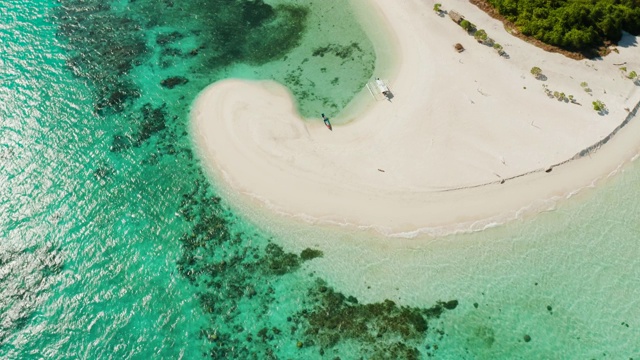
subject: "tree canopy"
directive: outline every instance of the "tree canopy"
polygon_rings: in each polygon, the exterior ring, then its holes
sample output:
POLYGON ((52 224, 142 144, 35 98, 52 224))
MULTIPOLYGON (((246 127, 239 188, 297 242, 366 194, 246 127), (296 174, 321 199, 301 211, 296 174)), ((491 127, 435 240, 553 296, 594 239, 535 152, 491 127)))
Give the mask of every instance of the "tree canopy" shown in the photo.
POLYGON ((549 44, 573 51, 580 51, 592 49, 602 45, 608 41, 615 43, 620 40, 623 30, 635 35, 640 34, 640 0, 487 0, 499 13, 517 26, 520 32, 549 44))

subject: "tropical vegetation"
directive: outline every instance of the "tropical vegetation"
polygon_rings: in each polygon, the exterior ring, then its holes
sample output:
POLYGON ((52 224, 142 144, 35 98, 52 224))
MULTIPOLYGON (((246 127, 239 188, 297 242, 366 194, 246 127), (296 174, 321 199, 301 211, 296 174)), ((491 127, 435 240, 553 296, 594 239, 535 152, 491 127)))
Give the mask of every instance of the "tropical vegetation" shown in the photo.
POLYGON ((537 78, 535 79, 540 79, 542 75, 542 71, 539 67, 535 66, 534 65, 530 71, 532 75, 535 75, 533 76, 537 78))
POLYGON ((476 26, 467 20, 462 20, 459 25, 465 30, 468 32, 472 32, 475 31, 476 26))
POLYGON ((636 0, 485 0, 495 7, 499 14, 515 24, 519 31, 525 35, 533 37, 548 44, 556 46, 573 51, 582 51, 591 50, 611 42, 616 43, 621 39, 623 30, 635 35, 640 34, 640 1, 636 0))
POLYGON ((597 100, 592 102, 593 108, 596 111, 600 113, 604 113, 607 112, 607 108, 605 104, 601 101, 599 100, 597 100))

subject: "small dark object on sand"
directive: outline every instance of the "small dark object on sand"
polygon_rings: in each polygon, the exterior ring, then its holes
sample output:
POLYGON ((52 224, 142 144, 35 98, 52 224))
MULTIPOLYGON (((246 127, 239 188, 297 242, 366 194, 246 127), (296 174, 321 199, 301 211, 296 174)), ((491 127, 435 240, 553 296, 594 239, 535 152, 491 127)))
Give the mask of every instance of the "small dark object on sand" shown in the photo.
POLYGON ((331 125, 328 116, 327 118, 323 112, 322 115, 321 113, 324 123, 328 129, 332 131, 332 127, 331 125))

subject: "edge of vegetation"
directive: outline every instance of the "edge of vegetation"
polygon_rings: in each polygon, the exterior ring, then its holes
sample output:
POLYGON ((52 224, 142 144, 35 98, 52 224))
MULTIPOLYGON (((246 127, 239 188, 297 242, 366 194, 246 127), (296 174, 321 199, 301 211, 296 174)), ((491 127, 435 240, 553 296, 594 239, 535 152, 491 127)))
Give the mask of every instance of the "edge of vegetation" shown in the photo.
POLYGON ((559 53, 567 57, 578 60, 586 58, 592 58, 600 56, 604 56, 611 51, 610 45, 613 43, 609 40, 605 40, 600 46, 575 50, 568 49, 553 45, 548 44, 532 36, 526 35, 521 32, 518 25, 500 13, 496 7, 488 0, 469 0, 471 3, 492 17, 503 22, 505 28, 509 33, 534 45, 548 52, 559 53))

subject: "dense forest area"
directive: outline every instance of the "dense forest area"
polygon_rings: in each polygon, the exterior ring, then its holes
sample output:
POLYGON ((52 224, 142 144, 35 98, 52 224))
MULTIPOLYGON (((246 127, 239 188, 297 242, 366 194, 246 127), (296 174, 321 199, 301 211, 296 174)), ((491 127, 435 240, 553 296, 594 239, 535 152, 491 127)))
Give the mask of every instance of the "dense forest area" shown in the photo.
POLYGON ((608 43, 617 43, 622 35, 622 30, 636 35, 640 34, 640 0, 486 0, 503 16, 508 20, 514 23, 522 34, 533 37, 547 44, 557 46, 567 50, 584 52, 600 47, 608 43))

